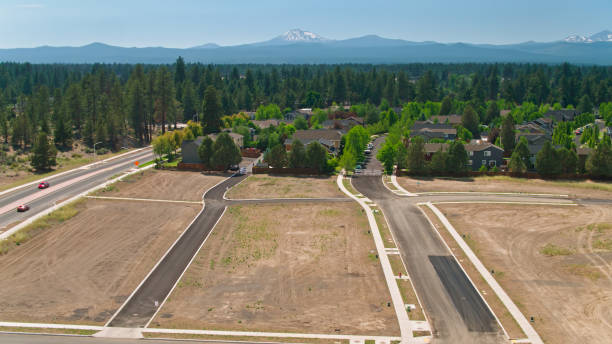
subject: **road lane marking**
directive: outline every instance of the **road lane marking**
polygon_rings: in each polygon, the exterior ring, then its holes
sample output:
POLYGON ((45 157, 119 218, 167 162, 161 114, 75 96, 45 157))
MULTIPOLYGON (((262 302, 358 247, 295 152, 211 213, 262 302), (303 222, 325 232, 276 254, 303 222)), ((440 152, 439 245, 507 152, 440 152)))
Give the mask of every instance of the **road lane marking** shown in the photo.
POLYGON ((176 203, 200 204, 203 204, 203 201, 194 201, 172 200, 156 199, 136 198, 120 197, 98 196, 87 196, 85 197, 91 199, 114 200, 136 201, 153 202, 176 203))

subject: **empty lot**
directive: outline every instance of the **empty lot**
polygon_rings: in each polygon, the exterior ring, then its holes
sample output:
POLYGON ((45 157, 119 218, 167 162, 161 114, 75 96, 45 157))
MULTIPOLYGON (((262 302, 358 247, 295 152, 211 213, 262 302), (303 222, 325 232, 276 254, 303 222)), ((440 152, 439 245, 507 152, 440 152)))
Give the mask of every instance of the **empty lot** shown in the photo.
POLYGON ((228 209, 153 322, 150 327, 240 330, 309 333, 326 333, 399 336, 399 328, 393 307, 386 306, 390 298, 371 235, 367 233, 368 222, 360 207, 356 204, 309 203, 297 205, 263 205, 233 206, 228 209))
POLYGON ((489 270, 494 270, 495 277, 528 319, 533 315, 535 327, 546 343, 608 343, 612 327, 612 208, 604 206, 578 206, 488 205, 484 208, 475 204, 438 205, 489 270))
POLYGON ((554 194, 563 194, 571 197, 584 198, 612 199, 612 183, 587 181, 549 181, 538 179, 513 178, 502 176, 488 177, 463 178, 425 178, 399 177, 398 181, 400 185, 410 192, 512 192, 554 194))
POLYGON ((78 205, 80 212, 68 221, 46 229, 26 243, 11 250, 0 258, 0 321, 10 321, 104 324, 146 275, 201 208, 199 205, 158 203, 147 203, 145 207, 140 202, 96 200, 88 200, 78 205))
POLYGON ((234 187, 228 192, 227 197, 235 199, 264 198, 316 198, 339 197, 346 197, 338 188, 335 177, 299 177, 281 176, 253 175, 234 187))
POLYGON ((108 188, 96 193, 100 196, 139 198, 172 200, 185 201, 201 201, 204 192, 226 178, 228 176, 218 175, 205 175, 199 172, 146 170, 141 173, 134 174, 108 188))

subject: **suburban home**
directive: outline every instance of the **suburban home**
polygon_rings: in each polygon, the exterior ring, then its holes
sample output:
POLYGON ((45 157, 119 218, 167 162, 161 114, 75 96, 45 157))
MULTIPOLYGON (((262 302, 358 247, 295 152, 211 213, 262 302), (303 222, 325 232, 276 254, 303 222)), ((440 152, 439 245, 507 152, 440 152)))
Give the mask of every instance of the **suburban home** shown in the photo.
MULTIPOLYGON (((498 168, 504 164, 503 155, 503 149, 492 144, 486 143, 482 143, 478 144, 465 144, 464 146, 468 155, 468 164, 473 171, 478 171, 483 164, 489 168, 491 168, 498 165, 498 168)), ((441 150, 446 152, 449 148, 449 144, 443 143, 425 143, 424 147, 426 160, 430 161, 435 153, 441 150)))
POLYGON ((410 137, 421 136, 427 141, 434 139, 454 140, 457 135, 457 131, 451 124, 445 123, 435 123, 430 120, 425 121, 416 121, 413 125, 410 130, 410 137))
POLYGON ((492 168, 496 166, 499 168, 504 164, 503 156, 504 150, 498 146, 488 143, 481 143, 479 144, 468 144, 464 145, 465 148, 468 154, 468 163, 472 168, 472 170, 477 171, 484 165, 488 168, 492 168))
POLYGON ((316 129, 312 130, 297 130, 291 138, 285 140, 285 148, 290 151, 293 141, 297 139, 302 142, 305 146, 312 142, 318 142, 324 146, 331 153, 335 155, 338 154, 340 148, 340 144, 343 134, 340 130, 334 129, 316 129))
POLYGON ((516 142, 518 143, 521 137, 525 137, 527 141, 528 145, 528 149, 530 154, 530 160, 533 166, 535 165, 536 155, 543 147, 546 142, 551 141, 551 137, 547 134, 535 133, 517 133, 516 138, 516 142))
POLYGON ((462 115, 452 114, 451 115, 443 116, 439 115, 433 116, 429 119, 435 123, 447 124, 454 125, 459 125, 462 123, 461 116, 462 115))
POLYGON ((308 121, 309 121, 313 114, 311 108, 304 108, 302 109, 295 110, 289 112, 284 115, 284 119, 289 121, 293 121, 299 117, 303 117, 308 121))
MULTIPOLYGON (((205 136, 199 136, 194 140, 183 140, 181 147, 182 163, 189 164, 201 164, 202 162, 198 154, 198 150, 205 136)), ((228 132, 228 134, 233 140, 236 145, 241 149, 243 148, 243 136, 239 134, 235 133, 228 132)), ((214 133, 208 135, 214 142, 220 133, 214 133)))
POLYGON ((326 129, 338 129, 346 131, 350 130, 353 127, 359 125, 363 126, 364 120, 359 117, 352 116, 345 119, 337 119, 327 120, 322 123, 321 126, 326 129))
POLYGON ((281 120, 277 119, 269 119, 265 120, 253 120, 251 121, 253 124, 261 129, 265 129, 270 127, 273 126, 278 126, 281 122, 281 120))
POLYGON ((550 110, 543 115, 543 117, 547 118, 551 118, 557 122, 573 121, 576 115, 578 115, 578 111, 574 109, 563 109, 559 110, 550 110))

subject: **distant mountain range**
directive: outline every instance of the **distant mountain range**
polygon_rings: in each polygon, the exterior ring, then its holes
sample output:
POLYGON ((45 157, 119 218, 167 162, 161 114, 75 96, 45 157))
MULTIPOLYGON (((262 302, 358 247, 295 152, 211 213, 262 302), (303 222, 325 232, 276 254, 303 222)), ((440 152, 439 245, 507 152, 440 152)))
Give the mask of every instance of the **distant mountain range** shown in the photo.
POLYGON ((390 39, 373 35, 341 40, 328 39, 312 32, 295 29, 268 41, 230 46, 221 46, 214 43, 209 43, 185 49, 156 47, 130 48, 107 45, 102 43, 94 43, 79 47, 56 47, 44 46, 32 48, 0 49, 0 61, 43 63, 173 63, 179 55, 189 62, 224 64, 245 63, 302 64, 349 63, 393 64, 397 63, 430 62, 450 63, 457 62, 511 62, 534 63, 564 63, 612 65, 612 32, 607 30, 591 36, 572 35, 562 40, 551 42, 530 42, 500 45, 486 44, 423 42, 415 42, 398 39, 390 39))

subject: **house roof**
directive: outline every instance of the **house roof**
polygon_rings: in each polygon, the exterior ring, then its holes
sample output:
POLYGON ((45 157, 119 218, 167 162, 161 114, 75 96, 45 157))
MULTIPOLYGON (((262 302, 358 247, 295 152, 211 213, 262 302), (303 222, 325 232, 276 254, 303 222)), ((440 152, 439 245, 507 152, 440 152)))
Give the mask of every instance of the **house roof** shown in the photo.
POLYGON ((558 122, 565 121, 570 121, 574 119, 574 118, 578 113, 578 111, 574 109, 563 109, 559 110, 550 110, 546 112, 543 116, 543 117, 547 117, 552 118, 556 121, 558 122))
POLYGON ((415 121, 412 127, 411 126, 411 131, 415 131, 420 130, 424 128, 437 129, 453 129, 453 127, 451 124, 441 123, 435 123, 430 120, 426 120, 428 121, 415 121))
POLYGON ((486 150, 490 148, 495 149, 501 151, 503 151, 503 149, 493 144, 487 143, 483 143, 479 144, 465 144, 464 146, 467 152, 468 151, 482 151, 486 150))
POLYGON ((292 139, 299 139, 300 141, 304 141, 308 140, 309 141, 322 139, 330 141, 340 141, 343 135, 341 131, 336 129, 315 129, 313 130, 298 130, 293 134, 292 139))
POLYGON ((443 124, 447 122, 447 120, 449 124, 461 124, 461 115, 453 114, 446 116, 436 115, 438 116, 432 116, 431 119, 433 121, 438 120, 438 123, 442 123, 443 124))
MULTIPOLYGON (((243 135, 231 132, 227 132, 227 133, 231 138, 235 140, 238 139, 243 139, 243 135)), ((220 133, 212 133, 208 135, 214 142, 216 140, 220 133)), ((199 136, 198 139, 200 138, 199 136)), ((201 140, 200 141, 201 143, 201 140)))
POLYGON ((277 119, 269 119, 265 120, 253 120, 252 123, 258 127, 262 129, 269 128, 267 127, 273 126, 277 126, 279 125, 281 121, 277 119))
POLYGON ((444 151, 448 150, 448 148, 449 144, 445 143, 425 143, 424 145, 424 149, 426 153, 433 153, 438 152, 441 148, 443 152, 444 151))

